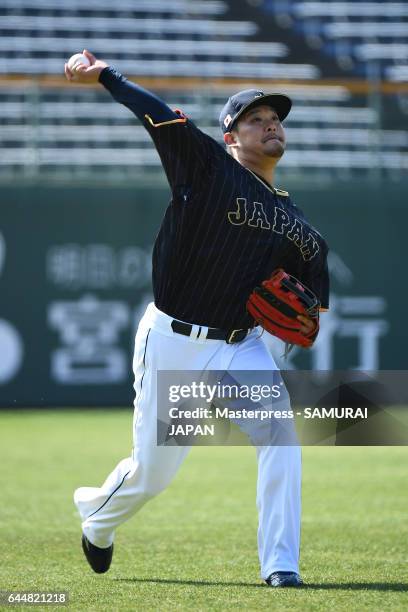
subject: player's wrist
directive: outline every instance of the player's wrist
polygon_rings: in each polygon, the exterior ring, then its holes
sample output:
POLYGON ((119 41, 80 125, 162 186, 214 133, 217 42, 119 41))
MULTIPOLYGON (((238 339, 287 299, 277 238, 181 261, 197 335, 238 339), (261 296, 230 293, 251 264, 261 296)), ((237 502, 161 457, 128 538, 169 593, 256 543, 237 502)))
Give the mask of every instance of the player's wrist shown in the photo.
POLYGON ((101 82, 101 76, 107 73, 111 67, 107 64, 102 65, 104 66, 100 66, 100 69, 98 73, 98 81, 101 82))

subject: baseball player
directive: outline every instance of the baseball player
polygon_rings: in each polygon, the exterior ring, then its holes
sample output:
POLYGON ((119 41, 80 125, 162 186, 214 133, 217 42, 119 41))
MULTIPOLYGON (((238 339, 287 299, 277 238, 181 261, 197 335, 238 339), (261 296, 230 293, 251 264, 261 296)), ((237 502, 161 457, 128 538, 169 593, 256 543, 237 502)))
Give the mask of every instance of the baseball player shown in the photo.
MULTIPOLYGON (((158 97, 126 79, 113 68, 84 50, 91 66, 78 65, 73 71, 64 66, 68 81, 87 83, 101 83, 118 103, 125 105, 144 124, 156 147, 172 191, 172 198, 164 216, 153 250, 153 280, 154 302, 149 305, 138 327, 133 364, 135 380, 134 445, 132 455, 119 463, 101 487, 81 487, 75 491, 74 501, 82 519, 82 548, 94 572, 103 573, 111 566, 115 529, 139 510, 150 499, 167 487, 176 474, 189 450, 188 446, 157 446, 157 373, 161 370, 277 371, 277 367, 246 307, 246 301, 254 287, 280 268, 297 277, 317 295, 323 308, 328 306, 327 244, 291 200, 288 193, 273 187, 274 170, 285 149, 285 135, 282 123, 291 109, 291 101, 286 95, 246 89, 229 98, 220 114, 220 125, 226 149, 200 130, 180 111, 173 111, 158 97)), ((299 563, 301 498, 301 455, 299 446, 260 445, 256 447, 258 464, 257 505, 259 514, 258 547, 262 579, 272 587, 300 586, 299 563)), ((305 314, 300 320, 300 334, 309 335, 315 327, 315 322, 305 314)))

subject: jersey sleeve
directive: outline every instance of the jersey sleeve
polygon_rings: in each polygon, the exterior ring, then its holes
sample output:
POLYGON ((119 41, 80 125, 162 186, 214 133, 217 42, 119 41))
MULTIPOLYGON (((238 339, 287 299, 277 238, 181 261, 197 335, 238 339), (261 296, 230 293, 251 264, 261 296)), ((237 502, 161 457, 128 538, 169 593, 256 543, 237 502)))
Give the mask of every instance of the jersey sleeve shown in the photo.
POLYGON ((320 310, 325 311, 329 309, 329 297, 330 283, 327 259, 327 248, 325 248, 325 253, 321 256, 315 269, 310 271, 310 275, 308 280, 307 285, 315 294, 318 298, 320 302, 320 310))
POLYGON ((173 111, 157 96, 125 78, 112 67, 108 67, 101 72, 99 80, 117 102, 123 104, 137 116, 151 136, 159 155, 173 193, 179 194, 181 188, 183 198, 189 197, 188 192, 192 187, 204 182, 210 173, 212 153, 215 147, 221 148, 212 138, 201 131, 180 111, 173 111))
POLYGON ((318 295, 321 303, 321 311, 327 311, 329 308, 329 300, 330 280, 329 273, 328 269, 327 256, 326 257, 319 275, 318 276, 317 281, 319 285, 318 295))
MULTIPOLYGON (((311 266, 306 276, 305 283, 319 299, 321 306, 320 311, 327 311, 329 308, 329 300, 330 282, 327 259, 329 249, 325 240, 320 236, 319 242, 321 246, 321 253, 315 264, 311 266)), ((288 204, 299 218, 307 222, 304 212, 294 204, 290 198, 288 198, 288 204)))

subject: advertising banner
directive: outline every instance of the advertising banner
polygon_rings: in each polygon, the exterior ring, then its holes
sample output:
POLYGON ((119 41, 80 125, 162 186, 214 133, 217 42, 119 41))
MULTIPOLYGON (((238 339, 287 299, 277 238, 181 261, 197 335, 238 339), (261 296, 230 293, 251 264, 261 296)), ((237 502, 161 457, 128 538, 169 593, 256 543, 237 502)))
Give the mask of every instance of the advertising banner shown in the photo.
MULTIPOLYGON (((82 186, 61 187, 36 185, 32 187, 2 187, 0 230, 0 406, 9 408, 23 406, 106 406, 129 405, 133 402, 132 363, 134 336, 140 317, 152 297, 151 276, 151 253, 156 233, 169 198, 166 186, 144 189, 130 186, 105 189, 82 186)), ((283 359, 284 348, 279 340, 265 333, 265 338, 280 367, 285 369, 326 370, 340 369, 361 370, 405 369, 407 336, 403 321, 407 291, 403 268, 403 244, 408 212, 402 207, 402 186, 386 190, 375 184, 358 189, 335 186, 315 192, 299 189, 292 196, 328 241, 331 249, 329 257, 331 284, 330 311, 321 316, 321 330, 315 346, 308 351, 296 347, 283 359)))

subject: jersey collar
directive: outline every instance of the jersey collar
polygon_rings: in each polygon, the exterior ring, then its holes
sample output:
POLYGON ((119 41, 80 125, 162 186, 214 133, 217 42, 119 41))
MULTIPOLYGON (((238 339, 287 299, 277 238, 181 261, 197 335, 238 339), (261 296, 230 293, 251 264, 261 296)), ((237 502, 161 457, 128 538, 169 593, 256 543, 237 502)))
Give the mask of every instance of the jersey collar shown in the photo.
POLYGON ((246 170, 247 170, 260 182, 270 191, 275 195, 276 195, 276 188, 271 185, 264 179, 248 168, 244 166, 246 170))

